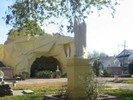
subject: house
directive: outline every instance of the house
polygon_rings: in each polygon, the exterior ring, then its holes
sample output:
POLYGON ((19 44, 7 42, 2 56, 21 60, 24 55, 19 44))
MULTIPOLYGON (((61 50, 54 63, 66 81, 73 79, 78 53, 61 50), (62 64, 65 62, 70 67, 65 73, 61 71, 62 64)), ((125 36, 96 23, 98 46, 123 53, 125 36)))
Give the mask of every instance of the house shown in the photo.
POLYGON ((119 60, 113 56, 109 56, 109 57, 100 58, 100 60, 102 63, 103 67, 107 72, 109 75, 113 75, 118 74, 118 75, 122 74, 122 68, 121 68, 119 60))
POLYGON ((113 56, 108 56, 110 57, 103 57, 99 59, 102 63, 104 68, 111 67, 120 67, 120 63, 118 59, 113 56))
POLYGON ((128 73, 128 67, 129 63, 133 62, 133 50, 127 49, 125 49, 117 55, 116 58, 120 61, 123 72, 124 73, 128 73))
POLYGON ((102 63, 102 67, 104 71, 105 69, 109 75, 120 74, 118 75, 122 74, 122 69, 120 65, 120 62, 116 57, 112 56, 109 56, 105 57, 100 57, 100 58, 91 60, 91 64, 93 65, 93 62, 96 60, 97 60, 102 63))

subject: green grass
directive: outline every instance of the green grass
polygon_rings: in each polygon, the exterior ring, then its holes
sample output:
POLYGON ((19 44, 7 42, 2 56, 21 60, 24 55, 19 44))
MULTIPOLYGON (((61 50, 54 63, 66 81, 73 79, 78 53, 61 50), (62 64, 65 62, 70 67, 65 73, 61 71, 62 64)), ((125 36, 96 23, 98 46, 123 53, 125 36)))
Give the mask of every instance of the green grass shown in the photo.
POLYGON ((17 84, 17 86, 16 87, 12 87, 12 84, 11 87, 13 90, 20 90, 29 89, 34 91, 34 94, 26 94, 19 96, 10 96, 0 97, 0 100, 43 100, 44 96, 47 94, 56 94, 58 91, 59 90, 61 89, 63 85, 66 85, 66 83, 61 83, 57 82, 59 83, 50 83, 36 84, 17 84))
POLYGON ((9 96, 1 97, 0 100, 43 100, 43 98, 45 94, 41 93, 43 94, 27 94, 19 96, 9 96))
POLYGON ((115 96, 119 99, 117 100, 133 100, 133 91, 132 90, 122 89, 118 89, 114 90, 108 90, 103 92, 106 94, 107 94, 115 96))
MULTIPOLYGON (((32 90, 36 93, 32 94, 27 94, 19 96, 10 96, 0 97, 0 100, 43 100, 44 96, 47 94, 54 94, 58 93, 61 88, 62 90, 62 86, 66 85, 66 83, 61 83, 57 82, 59 83, 51 83, 35 84, 17 84, 17 86, 15 87, 10 86, 15 90, 25 89, 29 89, 32 90)), ((106 94, 113 95, 118 97, 118 100, 133 100, 133 91, 124 89, 118 89, 114 90, 108 89, 110 90, 104 90, 104 94, 106 94)), ((103 88, 112 88, 110 87, 106 86, 103 88)))
POLYGON ((112 80, 108 82, 120 83, 133 84, 133 79, 128 79, 130 80, 125 79, 127 80, 122 79, 120 80, 112 80))
POLYGON ((112 88, 111 86, 102 86, 103 89, 107 89, 112 88))

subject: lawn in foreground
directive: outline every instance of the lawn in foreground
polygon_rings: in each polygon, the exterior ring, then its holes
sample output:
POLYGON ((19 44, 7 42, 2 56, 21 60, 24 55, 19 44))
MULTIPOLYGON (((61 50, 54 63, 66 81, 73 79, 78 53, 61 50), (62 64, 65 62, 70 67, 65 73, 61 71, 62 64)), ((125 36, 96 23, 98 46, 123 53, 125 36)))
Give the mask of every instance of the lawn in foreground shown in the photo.
MULTIPOLYGON (((36 93, 32 94, 27 94, 19 96, 10 96, 0 97, 0 100, 43 100, 44 96, 47 94, 54 94, 59 93, 59 90, 63 88, 61 87, 65 85, 68 83, 61 83, 57 82, 59 83, 55 82, 57 83, 51 83, 35 84, 17 84, 17 86, 15 87, 11 87, 15 90, 29 89, 34 91, 36 93)), ((110 90, 104 90, 103 93, 116 96, 118 97, 118 100, 133 100, 133 91, 124 89, 117 89, 113 90, 109 89, 110 90)))
POLYGON ((132 90, 124 89, 117 89, 113 90, 108 90, 103 92, 106 94, 107 94, 115 96, 119 99, 117 100, 133 100, 133 91, 132 90))
POLYGON ((117 80, 112 80, 108 82, 120 83, 133 84, 133 79, 119 79, 117 80))
POLYGON ((34 91, 34 94, 26 94, 18 96, 10 96, 0 97, 0 100, 43 100, 44 96, 47 94, 56 94, 62 87, 62 86, 66 85, 66 83, 62 83, 58 82, 59 83, 55 82, 57 83, 50 83, 36 84, 17 84, 16 88, 15 86, 14 88, 11 84, 11 88, 14 90, 20 90, 29 89, 34 91))

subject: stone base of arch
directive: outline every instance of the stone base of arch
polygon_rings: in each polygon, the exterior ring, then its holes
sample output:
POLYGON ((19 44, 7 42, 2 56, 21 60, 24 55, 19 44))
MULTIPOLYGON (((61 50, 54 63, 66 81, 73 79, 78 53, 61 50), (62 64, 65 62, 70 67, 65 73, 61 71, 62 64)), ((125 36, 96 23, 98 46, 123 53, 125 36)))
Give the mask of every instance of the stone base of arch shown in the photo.
POLYGON ((0 67, 0 70, 3 71, 4 75, 4 78, 7 79, 12 79, 13 77, 13 69, 9 67, 0 67))

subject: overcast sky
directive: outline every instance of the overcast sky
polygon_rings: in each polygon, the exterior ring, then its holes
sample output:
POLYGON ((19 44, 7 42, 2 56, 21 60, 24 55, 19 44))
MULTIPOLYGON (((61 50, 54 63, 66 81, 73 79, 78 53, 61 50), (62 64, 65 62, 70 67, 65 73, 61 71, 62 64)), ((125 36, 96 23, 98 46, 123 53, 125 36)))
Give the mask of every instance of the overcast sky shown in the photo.
MULTIPOLYGON (((127 49, 133 49, 133 13, 132 9, 133 9, 132 3, 133 5, 133 0, 121 0, 121 3, 118 7, 117 5, 116 11, 113 19, 112 17, 110 13, 110 12, 105 10, 100 13, 100 17, 97 13, 97 12, 94 13, 89 15, 88 19, 86 19, 87 27, 87 49, 91 52, 94 50, 107 53, 108 55, 112 55, 116 54, 122 50, 124 48, 121 46, 118 47, 118 45, 124 45, 124 40, 126 40, 127 49)), ((1 0, 0 6, 0 42, 2 45, 7 38, 7 34, 10 27, 6 25, 3 19, 1 19, 1 17, 3 17, 5 12, 7 9, 7 5, 9 5, 12 0, 10 0, 10 2, 7 0, 1 0)), ((58 27, 53 26, 55 25, 50 25, 52 26, 46 28, 45 30, 48 32, 54 32, 58 31, 58 27), (52 31, 51 30, 52 28, 52 31)))
POLYGON ((133 12, 133 8, 132 3, 133 5, 133 0, 122 0, 120 6, 117 6, 116 13, 113 15, 116 17, 112 18, 109 13, 104 11, 102 12, 100 17, 97 16, 97 14, 91 14, 88 19, 87 21, 88 25, 88 30, 87 34, 88 34, 87 38, 88 42, 87 41, 88 46, 87 46, 90 51, 95 50, 102 51, 110 55, 112 55, 116 54, 122 50, 124 48, 121 46, 119 46, 119 49, 118 46, 119 45, 123 45, 124 44, 124 40, 126 40, 127 49, 133 49, 133 12))

